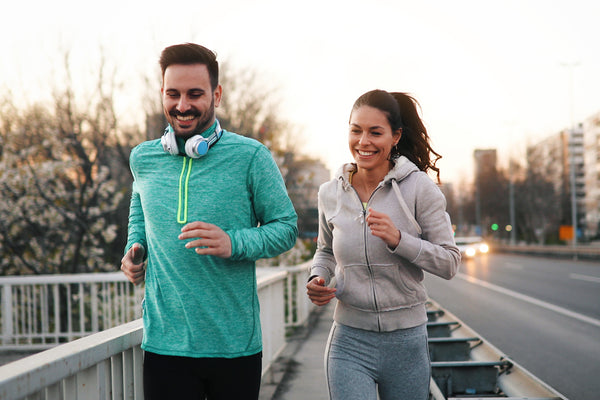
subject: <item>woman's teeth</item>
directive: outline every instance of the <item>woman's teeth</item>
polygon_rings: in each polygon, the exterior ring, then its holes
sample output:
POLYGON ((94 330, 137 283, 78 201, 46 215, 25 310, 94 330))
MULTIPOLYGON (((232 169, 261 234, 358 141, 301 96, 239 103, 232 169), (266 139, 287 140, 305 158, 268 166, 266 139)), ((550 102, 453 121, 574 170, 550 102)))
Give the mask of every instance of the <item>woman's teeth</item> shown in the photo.
POLYGON ((369 152, 365 151, 357 150, 358 154, 362 156, 369 156, 375 154, 375 152, 369 152))

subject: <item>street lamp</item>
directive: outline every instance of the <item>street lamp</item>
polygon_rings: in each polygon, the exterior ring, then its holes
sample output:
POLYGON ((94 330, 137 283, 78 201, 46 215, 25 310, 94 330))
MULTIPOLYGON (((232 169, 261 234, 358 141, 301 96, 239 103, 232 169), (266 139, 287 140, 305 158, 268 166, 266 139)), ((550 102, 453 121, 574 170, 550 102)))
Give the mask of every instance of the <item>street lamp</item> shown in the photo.
POLYGON ((570 62, 568 63, 561 63, 562 66, 569 68, 569 80, 570 102, 570 124, 571 126, 568 145, 569 152, 570 174, 571 196, 571 208, 573 231, 573 247, 577 247, 577 231, 578 227, 577 214, 576 189, 576 179, 575 168, 576 166, 574 153, 575 143, 574 137, 575 135, 574 110, 574 98, 573 93, 574 89, 573 76, 573 69, 581 64, 578 62, 570 62))

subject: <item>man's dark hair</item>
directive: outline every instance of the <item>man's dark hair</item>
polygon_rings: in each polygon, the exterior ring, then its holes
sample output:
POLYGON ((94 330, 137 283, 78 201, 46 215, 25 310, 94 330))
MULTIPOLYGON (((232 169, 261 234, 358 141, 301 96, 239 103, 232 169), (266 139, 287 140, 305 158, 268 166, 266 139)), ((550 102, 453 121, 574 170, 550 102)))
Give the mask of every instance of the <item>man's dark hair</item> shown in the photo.
POLYGON ((161 69, 163 80, 166 68, 174 64, 183 64, 185 65, 200 64, 206 65, 208 70, 212 90, 214 91, 218 85, 219 81, 219 68, 215 53, 204 46, 192 43, 187 43, 170 46, 164 49, 160 57, 159 62, 161 69))

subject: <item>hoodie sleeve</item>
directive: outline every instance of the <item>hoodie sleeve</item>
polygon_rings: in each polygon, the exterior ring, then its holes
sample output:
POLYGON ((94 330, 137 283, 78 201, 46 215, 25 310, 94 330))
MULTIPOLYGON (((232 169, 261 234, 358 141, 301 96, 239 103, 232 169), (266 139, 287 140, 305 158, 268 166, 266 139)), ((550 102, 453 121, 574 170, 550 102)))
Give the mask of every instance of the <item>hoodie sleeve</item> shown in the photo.
POLYGON ((324 277, 326 281, 324 285, 328 285, 335 274, 335 269, 336 261, 332 247, 333 235, 331 227, 328 221, 327 214, 325 208, 327 203, 329 205, 338 203, 331 199, 327 200, 327 196, 331 194, 328 190, 334 186, 331 182, 321 185, 318 195, 318 207, 319 225, 318 232, 317 247, 310 272, 310 276, 316 275, 324 277))
POLYGON ((416 184, 416 196, 415 217, 422 231, 421 237, 416 237, 402 230, 400 243, 393 252, 408 260, 415 265, 430 273, 445 279, 450 279, 457 273, 461 258, 460 252, 455 243, 450 218, 446 211, 446 200, 439 188, 424 174, 420 174, 419 178, 416 184))
POLYGON ((298 234, 297 225, 297 216, 291 201, 288 196, 284 182, 280 172, 268 149, 261 145, 253 157, 247 176, 248 186, 252 199, 254 212, 260 225, 257 227, 227 231, 232 243, 232 260, 256 260, 260 258, 268 258, 276 256, 288 250, 294 246, 298 234))

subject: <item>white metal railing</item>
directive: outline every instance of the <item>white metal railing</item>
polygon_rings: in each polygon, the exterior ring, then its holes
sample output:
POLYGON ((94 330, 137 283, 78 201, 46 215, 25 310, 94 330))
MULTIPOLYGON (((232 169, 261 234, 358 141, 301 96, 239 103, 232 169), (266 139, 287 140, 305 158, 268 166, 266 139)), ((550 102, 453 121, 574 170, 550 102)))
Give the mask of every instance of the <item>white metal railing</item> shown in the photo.
POLYGON ((143 288, 132 285, 121 272, 88 274, 0 277, 0 284, 2 304, 0 308, 0 322, 1 326, 0 349, 25 349, 36 350, 45 349, 94 333, 114 327, 141 317, 141 308, 140 303, 143 296, 143 288))
POLYGON ((286 271, 287 275, 285 282, 285 327, 288 328, 304 325, 309 317, 310 312, 314 309, 313 305, 308 299, 306 293, 306 285, 309 274, 309 268, 310 262, 299 265, 290 267, 267 268, 266 270, 273 270, 286 271))
MULTIPOLYGON (((142 327, 141 318, 131 322, 63 344, 34 355, 0 367, 0 400, 15 399, 117 399, 143 399, 142 376, 142 351, 140 347, 142 336, 142 327)), ((296 267, 265 268, 258 270, 258 293, 261 306, 261 322, 263 334, 263 378, 267 378, 272 364, 285 346, 285 328, 302 324, 308 319, 311 306, 305 294, 304 288, 308 273, 307 263, 296 267)))

